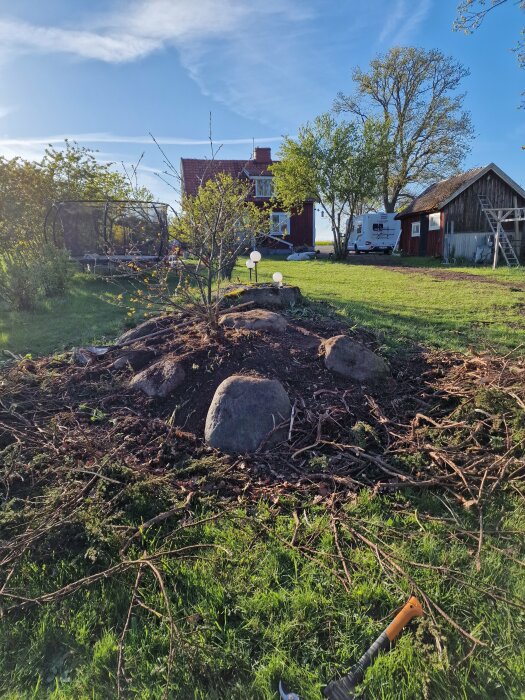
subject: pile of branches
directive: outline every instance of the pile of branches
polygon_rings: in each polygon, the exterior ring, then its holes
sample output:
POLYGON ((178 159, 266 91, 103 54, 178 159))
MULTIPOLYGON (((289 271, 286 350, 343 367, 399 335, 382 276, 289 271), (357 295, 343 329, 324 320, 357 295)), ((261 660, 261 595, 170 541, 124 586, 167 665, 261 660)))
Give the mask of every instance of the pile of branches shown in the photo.
POLYGON ((522 496, 522 483, 525 470, 525 360, 510 355, 500 357, 484 354, 456 355, 435 352, 426 357, 427 369, 420 374, 421 391, 398 391, 388 405, 389 414, 372 395, 363 395, 369 409, 367 423, 356 424, 356 408, 348 404, 346 391, 318 390, 308 402, 296 402, 290 427, 291 455, 287 463, 294 472, 309 480, 324 479, 348 489, 370 487, 378 491, 393 491, 398 489, 438 487, 468 508, 480 504, 504 484, 522 496), (328 455, 324 472, 311 472, 312 455, 328 455), (345 437, 354 438, 353 442, 341 441, 345 437))

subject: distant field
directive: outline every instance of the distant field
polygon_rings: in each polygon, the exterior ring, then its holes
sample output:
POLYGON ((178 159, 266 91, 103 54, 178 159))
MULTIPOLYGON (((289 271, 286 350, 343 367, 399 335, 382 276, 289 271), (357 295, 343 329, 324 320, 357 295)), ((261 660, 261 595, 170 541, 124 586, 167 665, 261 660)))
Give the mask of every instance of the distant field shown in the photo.
MULTIPOLYGON (((380 256, 361 256, 347 263, 332 262, 326 259, 312 262, 289 262, 277 259, 264 259, 259 265, 259 281, 271 282, 272 273, 277 270, 283 273, 285 283, 297 285, 310 300, 328 304, 352 324, 357 324, 378 331, 387 347, 398 348, 416 343, 445 349, 464 350, 469 346, 507 351, 523 342, 525 327, 525 271, 521 269, 458 268, 444 267, 434 260, 380 256)), ((75 274, 70 293, 63 299, 49 300, 36 312, 13 312, 0 306, 0 348, 19 354, 41 355, 83 343, 102 342, 113 339, 128 321, 125 308, 115 305, 115 295, 125 288, 121 282, 108 282, 83 274, 75 274)), ((247 271, 241 259, 234 273, 235 280, 247 282, 247 271)))

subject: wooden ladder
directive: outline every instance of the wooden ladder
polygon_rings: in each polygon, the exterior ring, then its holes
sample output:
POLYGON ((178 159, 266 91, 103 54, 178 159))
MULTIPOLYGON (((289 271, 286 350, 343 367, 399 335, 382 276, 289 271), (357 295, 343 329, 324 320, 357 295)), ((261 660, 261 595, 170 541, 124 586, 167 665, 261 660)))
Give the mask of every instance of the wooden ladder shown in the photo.
POLYGON ((508 267, 519 267, 520 263, 512 244, 503 227, 494 214, 492 204, 489 198, 485 195, 477 195, 483 212, 484 212, 490 227, 495 237, 495 241, 499 241, 499 247, 502 253, 504 259, 508 267))

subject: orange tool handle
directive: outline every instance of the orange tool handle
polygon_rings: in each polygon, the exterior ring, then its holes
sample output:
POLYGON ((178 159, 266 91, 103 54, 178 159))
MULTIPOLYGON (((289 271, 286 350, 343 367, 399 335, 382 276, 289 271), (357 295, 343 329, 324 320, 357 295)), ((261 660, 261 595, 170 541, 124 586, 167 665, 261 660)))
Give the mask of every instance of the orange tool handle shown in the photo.
POLYGON ((416 616, 423 616, 424 613, 421 605, 417 599, 413 595, 386 629, 385 632, 390 642, 393 642, 394 640, 408 623, 416 616))

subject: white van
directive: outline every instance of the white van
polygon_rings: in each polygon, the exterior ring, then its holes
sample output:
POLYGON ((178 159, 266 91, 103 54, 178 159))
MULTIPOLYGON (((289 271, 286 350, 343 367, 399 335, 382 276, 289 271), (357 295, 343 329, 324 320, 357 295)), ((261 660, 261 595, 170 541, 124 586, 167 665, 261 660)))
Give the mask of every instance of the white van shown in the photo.
POLYGON ((370 213, 354 217, 352 229, 348 244, 348 249, 357 253, 364 252, 383 252, 388 255, 395 249, 398 244, 401 233, 401 222, 395 219, 396 213, 370 213))

